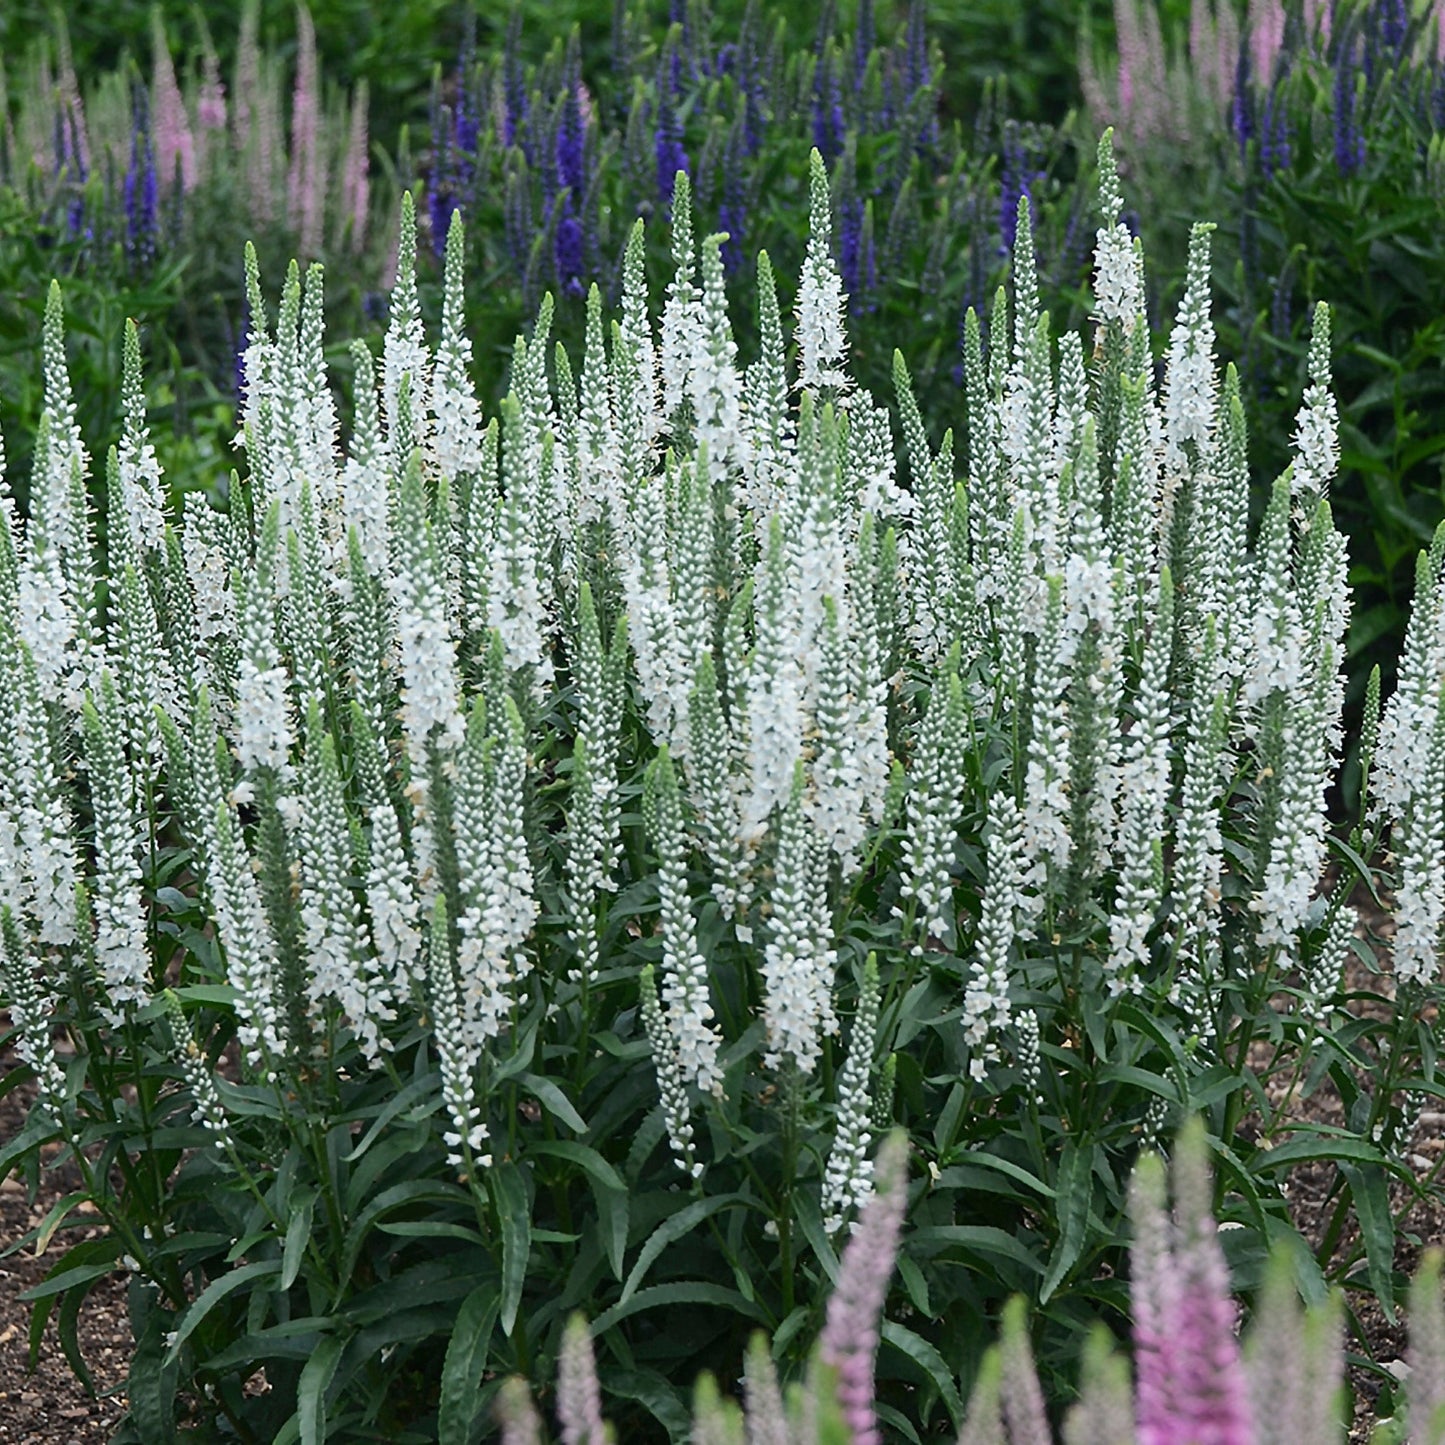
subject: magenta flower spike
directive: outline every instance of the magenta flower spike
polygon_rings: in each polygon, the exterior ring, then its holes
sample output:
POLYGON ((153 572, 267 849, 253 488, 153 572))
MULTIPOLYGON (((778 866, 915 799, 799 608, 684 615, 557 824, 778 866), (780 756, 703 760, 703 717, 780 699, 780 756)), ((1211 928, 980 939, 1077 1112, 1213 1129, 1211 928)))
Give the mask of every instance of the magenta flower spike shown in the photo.
POLYGON ((366 79, 358 82, 352 98, 346 147, 344 154, 341 184, 341 224, 349 228, 348 240, 352 254, 360 254, 365 244, 369 211, 368 91, 366 79))
POLYGON ((874 1409, 874 1360, 879 1339, 879 1322, 895 1260, 907 1199, 907 1143, 905 1135, 894 1133, 884 1142, 875 1169, 876 1192, 863 1209, 857 1228, 844 1251, 837 1285, 829 1303, 820 1348, 821 1359, 837 1371, 837 1398, 854 1445, 882 1445, 874 1409))
POLYGON ((1172 1225, 1164 1209, 1163 1170, 1157 1160, 1142 1159, 1130 1194, 1136 1236, 1132 1255, 1138 1445, 1255 1445, 1248 1388, 1235 1328, 1236 1317, 1227 1270, 1211 1211, 1211 1188, 1201 1124, 1190 1123, 1177 1141, 1174 1171, 1175 1220, 1172 1225))

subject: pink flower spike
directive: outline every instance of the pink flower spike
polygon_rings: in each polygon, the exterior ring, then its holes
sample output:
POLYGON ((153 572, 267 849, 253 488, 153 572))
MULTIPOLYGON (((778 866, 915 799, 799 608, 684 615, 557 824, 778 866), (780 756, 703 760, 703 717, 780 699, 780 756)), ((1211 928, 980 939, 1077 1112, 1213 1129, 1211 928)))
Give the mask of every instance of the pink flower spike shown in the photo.
POLYGON ((325 159, 320 150, 320 107, 317 56, 314 26, 305 4, 297 6, 297 70, 293 97, 290 164, 288 173, 287 192, 289 219, 298 232, 301 251, 308 257, 316 257, 320 251, 322 215, 325 197, 325 159))
POLYGON ((1255 1445, 1247 1383, 1236 1334, 1236 1312, 1230 1292, 1228 1272, 1211 1213, 1212 1195, 1202 1124, 1188 1124, 1178 1139, 1173 1173, 1176 1220, 1172 1225, 1164 1207, 1164 1172, 1158 1156, 1146 1156, 1137 1167, 1130 1193, 1135 1235, 1131 1256, 1136 1371, 1136 1413, 1139 1445, 1255 1445))
POLYGON ((342 225, 349 225, 349 245, 353 254, 359 254, 364 248, 368 222, 369 204, 368 86, 364 78, 359 82, 353 95, 341 182, 341 207, 342 225))
POLYGON ((1212 1212, 1212 1189, 1202 1125, 1191 1122, 1179 1136, 1173 1170, 1173 1190, 1179 1231, 1176 1264, 1181 1286, 1177 1304, 1181 1313, 1174 1325, 1179 1373, 1174 1441, 1197 1440, 1200 1445, 1255 1445, 1247 1382, 1237 1335, 1238 1313, 1231 1293, 1229 1275, 1212 1212))
POLYGON ((541 1423, 531 1399, 527 1384, 517 1376, 504 1381, 495 1406, 495 1415, 501 1426, 502 1445, 542 1445, 541 1423))
POLYGON ((1052 1445, 1052 1438, 1029 1338, 1025 1301, 1016 1295, 1005 1305, 1002 1322, 1000 1395, 1010 1445, 1052 1445))
POLYGON ((564 1445, 606 1445, 606 1435, 601 1413, 600 1391, 589 1328, 581 1314, 573 1314, 565 1328, 558 1369, 557 1412, 564 1445))
POLYGON ((837 1370, 837 1398, 853 1445, 882 1445, 874 1409, 874 1359, 879 1338, 879 1322, 896 1257, 907 1200, 907 1139, 897 1131, 883 1143, 875 1168, 875 1193, 865 1205, 855 1231, 843 1253, 837 1285, 829 1301, 825 1326, 819 1345, 822 1361, 837 1370))
POLYGON ((776 1371, 765 1335, 760 1330, 752 1335, 745 1358, 743 1382, 748 1445, 789 1445, 788 1427, 776 1371))
POLYGON ((191 190, 196 182, 195 148, 184 100, 179 89, 163 23, 158 9, 153 16, 153 64, 152 95, 156 168, 161 188, 173 186, 178 171, 183 192, 191 190))

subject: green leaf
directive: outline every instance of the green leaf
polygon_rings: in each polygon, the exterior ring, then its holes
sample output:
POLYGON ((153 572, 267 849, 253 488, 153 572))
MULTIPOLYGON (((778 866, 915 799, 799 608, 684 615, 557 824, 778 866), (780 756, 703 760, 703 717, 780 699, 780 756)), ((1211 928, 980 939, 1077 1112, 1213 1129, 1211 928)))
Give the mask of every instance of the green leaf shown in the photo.
POLYGON ((36 1303, 31 1313, 29 1328, 29 1341, 28 1370, 33 1373, 37 1367, 45 1329, 58 1296, 50 1295, 36 1303))
POLYGON ((473 1423, 478 1412, 477 1396, 489 1352, 491 1335, 498 1316, 499 1302, 495 1286, 488 1284, 477 1287, 462 1304, 447 1350, 442 1370, 438 1419, 438 1445, 470 1445, 473 1423))
POLYGON ((471 1244, 485 1247, 486 1242, 475 1228, 440 1221, 419 1220, 415 1221, 386 1221, 376 1227, 381 1233, 400 1238, 456 1238, 471 1244))
POLYGON ((940 1114, 933 1135, 936 1150, 942 1157, 952 1146, 958 1121, 961 1116, 967 1092, 962 1083, 955 1082, 940 1114))
POLYGON ((61 1294, 78 1285, 85 1284, 114 1273, 116 1266, 113 1259, 103 1263, 83 1264, 53 1272, 43 1282, 24 1291, 18 1297, 21 1301, 30 1302, 61 1294))
POLYGON ((967 1164, 955 1164, 942 1169, 932 1184, 932 1190, 987 1188, 995 1192, 1012 1193, 995 1184, 980 1183, 979 1176, 983 1171, 994 1171, 1024 1185, 1045 1199, 1053 1199, 1056 1191, 1045 1182, 1015 1163, 979 1150, 966 1152, 967 1164))
POLYGON ((283 1293, 291 1288, 299 1272, 310 1237, 316 1196, 314 1190, 304 1189, 292 1197, 290 1214, 283 1248, 281 1277, 279 1287, 283 1293))
POLYGON ((650 1267, 669 1244, 683 1237, 705 1219, 721 1210, 748 1203, 744 1196, 734 1193, 695 1201, 687 1205, 661 1222, 645 1243, 624 1285, 618 1305, 627 1303, 650 1267))
POLYGON ((527 1145, 528 1157, 556 1157, 574 1163, 605 1189, 626 1194, 626 1186, 622 1178, 611 1165, 592 1147, 572 1141, 561 1140, 557 1141, 538 1141, 527 1145))
POLYGON ((889 1425, 905 1440, 912 1442, 912 1445, 921 1445, 921 1440, 913 1424, 899 1411, 893 1407, 881 1402, 875 1402, 874 1410, 879 1421, 889 1425))
POLYGON ((388 1124, 417 1101, 429 1099, 437 1089, 439 1073, 432 1072, 414 1080, 398 1093, 391 1097, 385 1106, 372 1122, 360 1142, 344 1158, 348 1163, 357 1161, 366 1153, 388 1124))
POLYGON ((952 1373, 935 1346, 914 1332, 895 1322, 885 1319, 881 1326, 881 1340, 901 1351, 924 1371, 935 1386, 949 1412, 955 1432, 962 1427, 964 1407, 952 1373))
POLYGON ((1346 841, 1331 833, 1327 839, 1329 847, 1350 865, 1350 869, 1359 880, 1363 882, 1376 906, 1384 909, 1384 905, 1378 893, 1375 873, 1357 851, 1346 841))
POLYGON ((0 1148, 0 1179, 7 1177, 16 1162, 31 1150, 60 1137, 60 1130, 44 1119, 31 1122, 17 1135, 0 1148))
POLYGON ((88 1395, 94 1398, 97 1394, 92 1376, 81 1352, 77 1332, 80 1309, 99 1280, 93 1280, 69 1291, 62 1297, 57 1322, 57 1331, 63 1351, 73 1371, 88 1395))
POLYGON ((520 1074, 519 1083, 543 1103, 552 1114, 579 1134, 586 1134, 588 1126, 557 1084, 551 1080, 528 1072, 520 1074))
POLYGON ((626 1191, 619 1193, 605 1188, 593 1178, 593 1190, 598 1209, 598 1234, 615 1278, 622 1282, 630 1222, 630 1196, 626 1191))
POLYGON ((503 1163, 490 1170, 488 1176, 496 1191, 496 1204, 503 1244, 502 1287, 500 1316, 504 1334, 511 1338, 520 1305, 531 1247, 531 1214, 525 1181, 514 1163, 503 1163))
POLYGON ((457 1202, 470 1205, 470 1196, 456 1185, 441 1182, 412 1179, 383 1190, 357 1217, 347 1237, 340 1274, 341 1279, 351 1279, 367 1235, 379 1220, 390 1210, 417 1203, 457 1202))
POLYGON ((145 1445, 169 1445, 176 1439, 174 1401, 177 1371, 165 1363, 165 1319, 159 1311, 153 1311, 131 1358, 126 1387, 130 1418, 145 1445))
POLYGON ((238 996, 235 986, 223 984, 194 984, 176 987, 173 991, 182 1002, 191 1002, 226 1008, 233 1008, 238 996))
POLYGON ((929 1258, 958 1246, 969 1253, 989 1258, 1004 1259, 1021 1266, 1031 1275, 1042 1274, 1043 1266, 1036 1254, 1005 1230, 992 1226, 950 1225, 934 1225, 913 1229, 910 1234, 910 1251, 917 1256, 929 1258))
POLYGON ((622 1320, 658 1305, 708 1304, 724 1308, 764 1325, 768 1323, 768 1315, 758 1303, 749 1301, 738 1291, 702 1281, 683 1281, 651 1286, 637 1291, 599 1316, 590 1326, 594 1339, 622 1320))
POLYGON ((1389 1323, 1395 1324, 1394 1279, 1395 1230, 1385 1171, 1377 1165, 1360 1166, 1342 1161, 1339 1167, 1350 1187, 1363 1242, 1366 1250, 1367 1269, 1371 1287, 1389 1323))
POLYGON ((50 1241, 68 1214, 81 1203, 88 1202, 90 1195, 84 1191, 77 1191, 63 1197, 54 1204, 34 1233, 34 1256, 39 1257, 44 1254, 50 1241))
POLYGON ((326 1423, 325 1395, 340 1359, 344 1342, 334 1334, 323 1337, 302 1370, 298 1390, 298 1409, 301 1445, 322 1445, 327 1436, 326 1423))
POLYGON ((1303 1163, 1329 1159, 1365 1164, 1383 1164, 1383 1159, 1378 1148, 1358 1138, 1345 1134, 1339 1137, 1323 1137, 1313 1134, 1308 1137, 1293 1140, 1270 1149, 1257 1152, 1251 1159, 1252 1168, 1258 1173, 1303 1163))
POLYGON ((650 1370, 610 1370, 607 1379, 608 1389, 614 1395, 639 1402, 661 1423, 671 1440, 685 1440, 691 1437, 691 1414, 679 1390, 658 1373, 650 1370))
POLYGON ((308 1359, 315 1349, 317 1340, 338 1323, 334 1316, 308 1316, 254 1330, 206 1360, 207 1370, 220 1372, 264 1358, 308 1359))
POLYGON ((179 1319, 174 1337, 166 1354, 164 1363, 168 1366, 176 1361, 184 1344, 213 1308, 229 1295, 251 1282, 279 1272, 281 1266, 280 1261, 275 1259, 251 1263, 230 1271, 214 1281, 202 1292, 179 1319))
POLYGON ((1056 1183, 1059 1237, 1040 1288, 1039 1303, 1046 1303, 1078 1260, 1085 1239, 1092 1195, 1094 1153, 1091 1147, 1081 1148, 1073 1137, 1065 1140, 1056 1183))
POLYGON ((572 1141, 538 1141, 528 1146, 528 1157, 556 1157, 576 1165, 587 1174, 598 1209, 598 1236, 616 1279, 622 1280, 629 1221, 629 1196, 624 1181, 614 1168, 594 1148, 572 1141))
POLYGON ((900 1253, 897 1262, 899 1273, 910 1302, 917 1311, 926 1318, 930 1319, 934 1318, 926 1281, 916 1262, 907 1253, 900 1253))

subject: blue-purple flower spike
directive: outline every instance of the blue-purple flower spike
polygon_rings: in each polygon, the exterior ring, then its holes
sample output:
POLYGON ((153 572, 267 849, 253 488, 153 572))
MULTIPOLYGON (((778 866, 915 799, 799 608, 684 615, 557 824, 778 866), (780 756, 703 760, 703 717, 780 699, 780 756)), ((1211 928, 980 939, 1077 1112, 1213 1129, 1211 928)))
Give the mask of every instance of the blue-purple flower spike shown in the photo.
POLYGON ((137 79, 132 88, 132 126, 131 163, 124 179, 124 203, 126 222, 125 246, 126 254, 138 268, 146 269, 155 259, 158 234, 158 186, 150 124, 148 96, 145 87, 137 79))

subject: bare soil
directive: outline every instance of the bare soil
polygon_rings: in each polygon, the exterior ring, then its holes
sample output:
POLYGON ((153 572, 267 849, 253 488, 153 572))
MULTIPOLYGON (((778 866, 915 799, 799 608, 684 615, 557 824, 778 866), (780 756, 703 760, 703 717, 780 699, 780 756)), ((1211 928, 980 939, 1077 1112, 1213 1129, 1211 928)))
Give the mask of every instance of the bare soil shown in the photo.
MULTIPOLYGON (((34 1373, 29 1370, 29 1336, 32 1306, 18 1296, 41 1281, 67 1248, 100 1231, 93 1229, 61 1233, 39 1259, 30 1247, 0 1258, 0 1442, 22 1442, 26 1445, 106 1445, 126 1408, 123 1393, 132 1340, 126 1304, 126 1278, 123 1271, 99 1283, 79 1315, 78 1342, 101 1396, 92 1399, 75 1376, 62 1351, 53 1318, 44 1333, 34 1373)), ((6 1248, 41 1223, 53 1203, 80 1186, 73 1166, 42 1171, 40 1190, 32 1202, 24 1183, 13 1178, 0 1181, 0 1249, 6 1248)), ((33 1097, 33 1090, 16 1090, 0 1101, 0 1142, 19 1133, 33 1097)), ((8 1073, 17 1061, 0 1057, 0 1074, 8 1073)))

